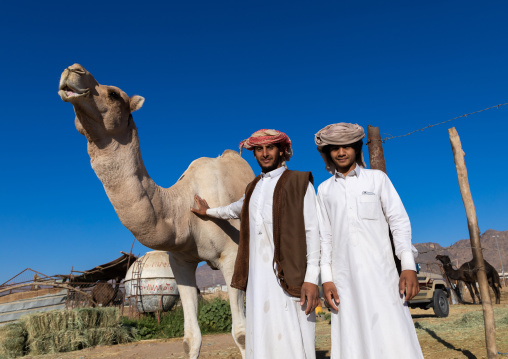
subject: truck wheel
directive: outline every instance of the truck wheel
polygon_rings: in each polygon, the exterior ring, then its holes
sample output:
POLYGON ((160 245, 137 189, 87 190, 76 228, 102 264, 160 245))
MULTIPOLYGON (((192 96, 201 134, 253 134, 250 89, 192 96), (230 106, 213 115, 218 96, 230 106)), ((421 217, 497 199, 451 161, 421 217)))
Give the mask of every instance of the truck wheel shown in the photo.
POLYGON ((449 304, 448 299, 445 293, 440 289, 436 289, 434 293, 433 300, 433 309, 436 316, 441 317, 447 317, 449 313, 449 304))

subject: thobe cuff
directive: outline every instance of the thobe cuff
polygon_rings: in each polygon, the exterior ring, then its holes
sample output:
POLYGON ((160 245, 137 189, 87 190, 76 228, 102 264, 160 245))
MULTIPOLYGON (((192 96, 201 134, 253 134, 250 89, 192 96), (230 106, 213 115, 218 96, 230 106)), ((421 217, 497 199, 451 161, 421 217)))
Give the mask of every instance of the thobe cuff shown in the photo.
POLYGON ((218 208, 210 208, 206 210, 206 215, 214 218, 220 218, 218 214, 218 208))
POLYGON ((321 269, 321 281, 322 283, 329 282, 333 282, 333 279, 331 266, 322 266, 321 269))
POLYGON ((400 255, 401 265, 401 269, 402 271, 407 270, 411 270, 416 271, 416 266, 413 254, 411 250, 407 251, 403 251, 400 255))
POLYGON ((306 274, 305 277, 304 282, 308 282, 317 285, 318 283, 320 269, 319 266, 315 266, 307 264, 306 274))

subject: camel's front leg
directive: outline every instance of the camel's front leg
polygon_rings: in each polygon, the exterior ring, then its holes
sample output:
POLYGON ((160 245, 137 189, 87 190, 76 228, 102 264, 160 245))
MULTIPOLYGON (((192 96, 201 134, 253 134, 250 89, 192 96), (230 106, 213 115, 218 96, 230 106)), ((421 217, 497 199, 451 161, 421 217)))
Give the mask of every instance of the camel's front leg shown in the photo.
POLYGON ((242 358, 245 358, 245 336, 246 328, 245 323, 244 294, 243 292, 230 286, 233 274, 236 255, 236 249, 233 253, 227 254, 223 253, 221 257, 223 258, 220 268, 228 287, 228 292, 232 316, 232 335, 236 344, 241 352, 242 358))
POLYGON ((472 285, 472 286, 474 289, 474 291, 478 299, 480 305, 481 303, 482 305, 482 300, 477 286, 477 282, 473 282, 472 285))
POLYGON ((467 282, 464 282, 470 293, 473 303, 474 304, 476 304, 476 300, 475 295, 472 288, 471 284, 467 282))
POLYGON ((184 313, 184 338, 183 342, 185 352, 190 359, 198 359, 202 341, 202 338, 198 322, 198 298, 195 275, 197 264, 179 260, 169 253, 170 264, 177 283, 178 288, 184 313))
POLYGON ((464 304, 464 302, 462 294, 460 290, 460 282, 457 281, 455 285, 455 287, 450 281, 450 283, 452 286, 452 288, 456 295, 460 304, 464 304))

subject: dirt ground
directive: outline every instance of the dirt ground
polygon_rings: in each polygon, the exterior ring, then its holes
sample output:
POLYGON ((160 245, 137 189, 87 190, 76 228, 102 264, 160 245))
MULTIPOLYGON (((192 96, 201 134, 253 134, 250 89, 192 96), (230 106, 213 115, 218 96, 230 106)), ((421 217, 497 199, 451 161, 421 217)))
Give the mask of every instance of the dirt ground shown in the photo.
MULTIPOLYGON (((481 305, 452 305, 450 309, 450 315, 446 318, 436 318, 432 310, 411 309, 418 336, 425 359, 486 358, 483 326, 470 327, 466 329, 454 329, 454 323, 468 313, 483 311, 481 305)), ((65 359, 138 358, 158 359, 169 358, 185 358, 181 337, 167 340, 150 340, 122 345, 96 347, 74 352, 39 356, 27 356, 23 358, 42 359, 65 359)), ((217 358, 240 359, 240 355, 230 334, 204 335, 200 358, 217 358)), ((329 358, 330 340, 330 326, 328 321, 318 321, 316 329, 316 345, 317 359, 329 358)), ((508 326, 504 325, 496 330, 498 352, 503 353, 499 358, 508 358, 508 326)), ((500 305, 494 305, 494 309, 508 311, 508 289, 504 288, 500 305)))

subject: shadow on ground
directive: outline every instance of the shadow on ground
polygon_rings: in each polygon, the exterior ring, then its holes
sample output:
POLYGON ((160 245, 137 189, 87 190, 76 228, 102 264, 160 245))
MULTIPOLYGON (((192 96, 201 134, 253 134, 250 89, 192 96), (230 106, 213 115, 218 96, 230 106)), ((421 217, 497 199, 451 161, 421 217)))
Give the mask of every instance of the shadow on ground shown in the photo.
POLYGON ((441 344, 445 346, 446 348, 460 352, 467 358, 470 359, 477 359, 477 357, 472 353, 468 350, 457 348, 450 343, 444 340, 440 337, 433 331, 427 328, 422 327, 418 322, 416 323, 415 324, 415 328, 420 329, 425 331, 431 336, 435 339, 441 344))
POLYGON ((327 355, 328 351, 323 351, 319 350, 317 351, 316 352, 316 359, 329 359, 330 357, 331 356, 327 355))
POLYGON ((412 318, 415 319, 432 318, 437 318, 437 316, 433 314, 414 314, 413 313, 412 318))

